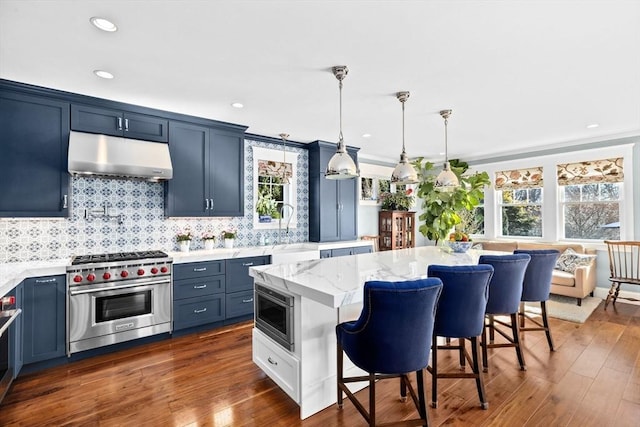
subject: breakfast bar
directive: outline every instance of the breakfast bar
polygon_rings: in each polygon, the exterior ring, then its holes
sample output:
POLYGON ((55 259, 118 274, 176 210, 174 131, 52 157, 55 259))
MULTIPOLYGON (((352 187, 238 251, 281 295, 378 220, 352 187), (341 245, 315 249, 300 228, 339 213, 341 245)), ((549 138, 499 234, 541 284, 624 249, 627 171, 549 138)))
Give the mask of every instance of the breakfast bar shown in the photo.
MULTIPOLYGON (((427 266, 432 264, 449 265, 464 265, 477 264, 481 254, 498 253, 491 251, 470 250, 466 253, 452 253, 442 248, 430 246, 344 257, 323 259, 287 264, 259 266, 250 269, 250 274, 254 279, 256 294, 256 325, 253 331, 253 360, 268 375, 300 406, 300 418, 304 419, 336 402, 336 348, 335 327, 337 323, 354 319, 359 316, 362 306, 364 282, 373 280, 400 281, 426 277, 427 266), (262 305, 260 295, 263 291, 267 294, 262 305), (288 304, 277 304, 272 301, 284 301, 288 304), (286 337, 291 338, 283 343, 286 337)), ((358 369, 345 357, 345 375, 361 375, 358 369)), ((366 386, 363 382, 359 388, 366 386)))

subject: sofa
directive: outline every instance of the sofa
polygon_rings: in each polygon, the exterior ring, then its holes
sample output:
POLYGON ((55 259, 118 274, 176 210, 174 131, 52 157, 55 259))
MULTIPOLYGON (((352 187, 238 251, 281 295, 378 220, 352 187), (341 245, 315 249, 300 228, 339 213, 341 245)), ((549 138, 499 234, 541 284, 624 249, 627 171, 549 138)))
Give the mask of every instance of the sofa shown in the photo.
POLYGON ((557 249, 561 255, 568 249, 572 249, 578 256, 582 255, 588 265, 583 265, 575 267, 573 273, 558 268, 554 269, 552 278, 551 293, 565 296, 577 298, 577 305, 581 305, 582 299, 588 295, 592 295, 596 285, 596 251, 593 249, 588 249, 579 244, 548 243, 534 242, 510 241, 479 241, 474 242, 482 245, 483 250, 501 251, 512 253, 517 249, 526 250, 557 249))

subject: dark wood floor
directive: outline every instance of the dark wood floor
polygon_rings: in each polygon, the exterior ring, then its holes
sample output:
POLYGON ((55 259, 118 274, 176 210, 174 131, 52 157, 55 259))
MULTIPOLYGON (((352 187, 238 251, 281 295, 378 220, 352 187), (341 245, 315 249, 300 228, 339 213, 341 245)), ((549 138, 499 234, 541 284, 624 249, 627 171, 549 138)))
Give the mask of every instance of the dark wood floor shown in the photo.
MULTIPOLYGON (((364 421, 349 401, 341 412, 335 405, 301 422, 297 405, 251 362, 251 323, 244 323, 213 332, 196 334, 142 346, 110 355, 92 358, 18 378, 0 408, 0 426, 45 426, 71 425, 94 426, 364 426, 364 421)), ((519 371, 513 349, 495 349, 490 354, 490 371, 485 377, 490 406, 488 410, 480 410, 473 380, 444 380, 440 382, 439 409, 428 409, 432 425, 577 426, 638 426, 640 422, 640 306, 618 303, 617 312, 599 307, 584 325, 552 319, 552 329, 558 351, 550 354, 543 334, 528 332, 525 339, 528 371, 519 371)), ((411 404, 398 402, 398 384, 396 380, 383 382, 378 387, 379 422, 400 417, 414 417, 411 404)), ((444 356, 441 361, 455 367, 458 358, 444 356)), ((427 373, 428 385, 428 401, 430 397, 430 377, 427 373)), ((358 395, 366 402, 366 392, 358 395)))

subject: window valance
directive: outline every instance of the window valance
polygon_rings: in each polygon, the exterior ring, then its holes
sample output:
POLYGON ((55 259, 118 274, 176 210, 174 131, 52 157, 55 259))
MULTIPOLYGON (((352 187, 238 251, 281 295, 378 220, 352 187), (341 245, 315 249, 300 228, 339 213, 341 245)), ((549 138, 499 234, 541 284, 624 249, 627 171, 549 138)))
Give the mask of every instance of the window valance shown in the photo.
POLYGON ((557 174, 558 184, 563 186, 570 185, 592 184, 605 182, 610 183, 623 182, 624 178, 623 169, 623 158, 608 159, 596 160, 562 164, 557 165, 557 174))
POLYGON ((266 160, 258 160, 258 175, 264 177, 268 177, 281 178, 284 176, 289 179, 292 177, 292 164, 283 162, 266 160))
POLYGON ((533 168, 509 170, 496 172, 495 187, 498 190, 522 189, 531 188, 539 188, 543 186, 543 167, 533 167, 533 168))

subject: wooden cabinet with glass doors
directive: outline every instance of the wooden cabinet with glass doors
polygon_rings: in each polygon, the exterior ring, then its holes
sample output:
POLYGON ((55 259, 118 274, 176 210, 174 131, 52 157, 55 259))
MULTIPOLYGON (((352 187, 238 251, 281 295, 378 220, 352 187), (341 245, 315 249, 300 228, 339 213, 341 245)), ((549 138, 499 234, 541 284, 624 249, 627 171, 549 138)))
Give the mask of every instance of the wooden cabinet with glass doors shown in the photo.
POLYGON ((413 248, 415 244, 415 212, 401 211, 379 211, 379 251, 413 248))

